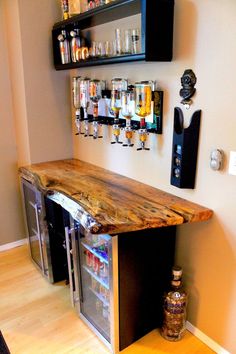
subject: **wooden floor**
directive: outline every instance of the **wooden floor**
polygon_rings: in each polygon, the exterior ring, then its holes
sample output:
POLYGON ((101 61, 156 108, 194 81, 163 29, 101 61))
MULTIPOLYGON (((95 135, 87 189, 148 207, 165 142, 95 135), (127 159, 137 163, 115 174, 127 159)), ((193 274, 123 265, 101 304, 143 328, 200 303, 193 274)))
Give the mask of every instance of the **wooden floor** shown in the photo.
MULTIPOLYGON (((64 282, 54 285, 49 284, 41 275, 29 259, 27 248, 25 245, 11 250, 0 253, 0 328, 12 354, 57 354, 68 353, 105 354, 110 352, 107 349, 83 322, 78 318, 70 304, 69 288, 65 286, 64 282)), ((209 354, 214 352, 188 332, 182 340, 174 343, 166 341, 159 335, 158 330, 154 330, 149 334, 124 350, 121 354, 166 354, 170 353, 177 354, 209 354)))

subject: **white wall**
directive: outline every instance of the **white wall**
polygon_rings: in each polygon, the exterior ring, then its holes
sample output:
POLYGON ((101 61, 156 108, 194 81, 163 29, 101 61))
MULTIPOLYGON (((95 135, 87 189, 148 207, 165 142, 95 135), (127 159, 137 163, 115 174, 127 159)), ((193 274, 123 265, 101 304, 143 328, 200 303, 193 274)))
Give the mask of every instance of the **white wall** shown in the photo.
POLYGON ((0 159, 0 194, 1 198, 0 213, 0 245, 12 242, 27 237, 23 225, 18 176, 17 170, 18 166, 48 160, 53 160, 72 157, 71 124, 71 118, 69 98, 69 90, 70 84, 68 72, 56 72, 53 67, 51 35, 52 25, 61 18, 60 3, 53 0, 32 1, 28 0, 0 0, 0 18, 1 42, 2 46, 0 58, 0 118, 1 122, 0 141, 1 154, 0 159))
POLYGON ((9 72, 6 42, 5 23, 3 13, 3 4, 0 0, 0 21, 1 43, 0 66, 0 149, 0 194, 1 198, 0 209, 0 245, 13 241, 23 237, 23 229, 22 216, 20 211, 20 202, 17 175, 17 148, 14 127, 14 122, 12 106, 12 101, 9 72))
POLYGON ((151 152, 138 152, 133 149, 126 149, 116 145, 110 145, 112 131, 105 126, 103 139, 96 141, 74 136, 74 156, 78 158, 106 168, 206 206, 214 210, 214 218, 208 222, 191 225, 184 225, 178 228, 176 261, 184 267, 185 283, 189 293, 188 319, 195 326, 232 353, 236 352, 235 332, 236 302, 236 226, 235 222, 236 204, 236 177, 227 174, 229 150, 236 150, 236 121, 234 114, 236 72, 235 68, 236 58, 236 2, 232 0, 178 0, 175 5, 174 58, 171 63, 133 63, 96 67, 76 70, 71 75, 77 74, 94 78, 110 80, 115 76, 126 77, 133 81, 144 79, 157 79, 160 87, 164 90, 164 130, 162 136, 151 135, 149 140, 151 152), (170 185, 170 172, 174 106, 181 106, 179 93, 181 76, 188 67, 192 69, 197 77, 196 93, 190 113, 197 109, 202 109, 202 116, 196 182, 196 188, 192 190, 181 190, 170 185), (213 172, 209 167, 210 151, 214 148, 220 148, 224 150, 226 157, 224 171, 213 172))
POLYGON ((50 0, 35 1, 25 0, 2 0, 5 6, 5 13, 7 21, 8 47, 11 77, 12 83, 13 105, 16 129, 16 135, 19 153, 18 158, 18 164, 22 165, 35 162, 71 157, 72 150, 72 146, 70 137, 71 133, 70 116, 68 100, 69 94, 69 81, 67 72, 56 72, 53 67, 51 32, 53 24, 60 19, 61 15, 60 6, 56 1, 50 0))

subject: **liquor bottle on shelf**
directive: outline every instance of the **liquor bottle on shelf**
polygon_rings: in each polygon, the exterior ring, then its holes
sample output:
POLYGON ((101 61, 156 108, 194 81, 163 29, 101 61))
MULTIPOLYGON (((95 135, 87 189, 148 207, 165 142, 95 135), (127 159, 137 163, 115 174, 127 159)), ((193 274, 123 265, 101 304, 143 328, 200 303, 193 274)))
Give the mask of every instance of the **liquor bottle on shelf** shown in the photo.
POLYGON ((59 34, 57 38, 59 42, 60 50, 61 60, 62 64, 67 64, 71 62, 70 57, 70 49, 69 42, 67 38, 67 34, 65 30, 63 30, 62 29, 61 34, 59 34))
POLYGON ((132 54, 136 54, 141 52, 140 43, 140 30, 138 29, 132 29, 131 36, 131 50, 132 54))
POLYGON ((61 0, 62 15, 62 19, 65 20, 69 18, 69 5, 68 0, 61 0))
POLYGON ((69 10, 69 17, 70 17, 80 14, 81 10, 81 7, 80 0, 68 0, 69 10))
POLYGON ((187 295, 182 286, 182 268, 175 265, 172 270, 171 290, 164 295, 163 323, 161 330, 161 335, 166 339, 172 341, 177 341, 181 339, 185 331, 186 313, 187 295))
POLYGON ((89 10, 95 8, 96 6, 95 0, 88 0, 87 5, 87 9, 89 10))
POLYGON ((71 40, 70 42, 71 54, 71 58, 72 62, 76 62, 77 60, 77 53, 78 49, 81 47, 81 42, 80 33, 79 29, 74 29, 70 31, 71 40))
POLYGON ((120 133, 119 118, 119 114, 121 107, 121 91, 126 90, 127 90, 127 87, 128 83, 126 79, 119 78, 115 78, 111 80, 112 84, 111 97, 111 111, 113 112, 114 116, 113 133, 115 140, 116 141, 112 141, 111 144, 116 144, 114 143, 122 144, 122 143, 119 139, 120 133))

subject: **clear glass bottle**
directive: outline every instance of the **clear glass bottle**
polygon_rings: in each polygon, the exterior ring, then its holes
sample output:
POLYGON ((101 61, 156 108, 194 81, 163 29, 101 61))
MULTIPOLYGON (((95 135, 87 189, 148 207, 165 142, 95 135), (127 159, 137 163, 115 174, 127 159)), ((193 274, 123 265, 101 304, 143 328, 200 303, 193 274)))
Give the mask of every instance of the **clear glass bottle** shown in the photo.
POLYGON ((83 134, 82 131, 82 122, 80 114, 80 106, 81 108, 80 99, 80 82, 82 79, 81 75, 77 77, 72 77, 72 100, 73 106, 75 109, 75 123, 77 128, 77 132, 76 135, 83 134))
POLYGON ((69 17, 70 17, 80 14, 81 11, 80 0, 68 0, 69 10, 69 17))
POLYGON ((127 90, 128 82, 126 79, 118 78, 113 78, 111 81, 112 85, 111 96, 110 105, 111 111, 112 111, 114 115, 113 134, 115 140, 110 143, 112 144, 116 144, 114 143, 122 144, 122 143, 119 139, 120 133, 119 118, 119 114, 121 107, 121 93, 123 90, 127 90))
POLYGON ((95 80, 91 80, 89 84, 89 89, 90 99, 93 105, 93 134, 92 134, 89 136, 93 136, 94 139, 101 138, 103 137, 101 136, 99 136, 98 111, 98 105, 99 101, 102 97, 102 82, 99 80, 93 79, 95 80))
POLYGON ((75 29, 70 31, 71 40, 70 42, 71 54, 71 58, 72 62, 76 62, 77 60, 77 56, 76 58, 78 48, 82 47, 81 46, 80 30, 79 29, 75 29))
POLYGON ((161 330, 161 335, 166 339, 170 341, 177 341, 181 339, 185 331, 187 298, 187 295, 182 285, 182 267, 176 266, 172 268, 171 290, 164 295, 163 322, 161 330))
POLYGON ((150 150, 150 148, 147 148, 146 145, 148 134, 146 127, 146 117, 151 114, 152 91, 152 86, 151 81, 141 81, 143 82, 139 82, 135 83, 135 112, 140 118, 140 129, 138 130, 140 147, 137 148, 137 151, 146 150, 150 150))
POLYGON ((126 120, 126 125, 124 129, 125 132, 126 142, 121 146, 126 147, 131 147, 135 144, 132 143, 133 134, 133 130, 131 126, 131 120, 135 113, 135 99, 134 90, 129 87, 129 89, 121 92, 121 112, 123 116, 126 120))
POLYGON ((132 54, 136 54, 141 52, 140 41, 140 30, 138 29, 132 29, 131 34, 131 48, 132 54))
POLYGON ((66 64, 71 62, 70 57, 70 49, 69 42, 67 38, 67 34, 65 30, 62 30, 60 35, 59 33, 58 38, 60 50, 61 60, 62 64, 66 64))
POLYGON ((82 107, 83 111, 84 127, 85 131, 84 136, 87 137, 89 136, 89 130, 88 113, 89 101, 90 103, 89 86, 90 80, 89 78, 85 78, 81 80, 80 81, 80 106, 82 107))
POLYGON ((69 5, 68 0, 61 0, 62 15, 62 19, 65 20, 69 18, 69 5))

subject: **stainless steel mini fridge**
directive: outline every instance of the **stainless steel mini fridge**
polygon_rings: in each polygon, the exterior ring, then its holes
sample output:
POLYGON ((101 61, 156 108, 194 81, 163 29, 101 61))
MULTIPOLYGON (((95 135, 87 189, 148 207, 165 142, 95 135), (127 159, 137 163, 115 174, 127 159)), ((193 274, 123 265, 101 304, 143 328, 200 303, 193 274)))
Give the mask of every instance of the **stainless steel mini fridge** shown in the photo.
POLYGON ((30 182, 22 178, 21 181, 22 191, 24 203, 25 216, 28 234, 28 238, 30 250, 31 257, 33 261, 45 276, 49 276, 49 266, 50 260, 48 256, 47 243, 48 236, 48 232, 46 224, 46 215, 44 201, 42 193, 30 182))
POLYGON ((67 259, 65 247, 65 239, 63 218, 62 209, 60 206, 46 198, 42 191, 32 183, 24 178, 21 178, 21 185, 26 226, 31 259, 48 281, 52 283, 68 278, 67 263, 67 259))
POLYGON ((118 352, 119 345, 118 340, 118 289, 117 236, 113 237, 106 234, 96 235, 86 232, 79 222, 70 217, 70 227, 65 228, 68 262, 70 287, 72 304, 76 309, 82 319, 100 338, 113 352, 118 352))
POLYGON ((133 232, 112 236, 105 234, 95 235, 87 232, 80 222, 76 221, 70 215, 70 225, 65 228, 71 293, 72 302, 82 320, 97 334, 113 353, 118 353, 125 348, 161 324, 162 306, 162 298, 164 291, 167 287, 173 263, 175 238, 175 227, 166 227, 161 229, 133 232))

